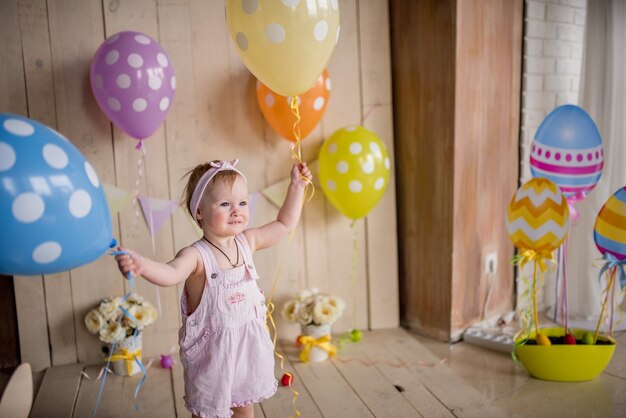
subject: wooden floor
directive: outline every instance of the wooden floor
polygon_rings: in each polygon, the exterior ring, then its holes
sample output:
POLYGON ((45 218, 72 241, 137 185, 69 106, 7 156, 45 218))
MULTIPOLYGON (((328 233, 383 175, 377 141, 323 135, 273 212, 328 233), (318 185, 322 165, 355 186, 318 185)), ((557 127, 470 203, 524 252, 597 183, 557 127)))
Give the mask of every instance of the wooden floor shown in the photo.
MULTIPOLYGON (((611 363, 602 375, 593 381, 580 383, 562 383, 546 382, 530 378, 515 366, 509 355, 464 343, 451 345, 412 335, 400 328, 365 333, 361 343, 345 345, 334 360, 321 363, 302 363, 297 360, 297 350, 290 344, 280 345, 286 356, 285 368, 296 376, 294 388, 301 394, 295 403, 303 417, 550 417, 556 416, 581 417, 626 417, 626 334, 618 335, 618 347, 611 363)), ((150 367, 147 381, 139 395, 140 410, 135 410, 132 396, 139 378, 125 378, 108 375, 96 417, 190 417, 182 402, 182 370, 178 364, 170 371, 156 366, 150 367)), ((97 375, 99 368, 71 365, 49 368, 38 380, 38 391, 30 417, 89 417, 93 414, 100 384, 80 376, 83 369, 91 376, 97 375)), ((280 386, 276 395, 255 408, 255 417, 288 417, 293 414, 291 390, 280 386)), ((276 376, 282 374, 277 364, 276 376)))

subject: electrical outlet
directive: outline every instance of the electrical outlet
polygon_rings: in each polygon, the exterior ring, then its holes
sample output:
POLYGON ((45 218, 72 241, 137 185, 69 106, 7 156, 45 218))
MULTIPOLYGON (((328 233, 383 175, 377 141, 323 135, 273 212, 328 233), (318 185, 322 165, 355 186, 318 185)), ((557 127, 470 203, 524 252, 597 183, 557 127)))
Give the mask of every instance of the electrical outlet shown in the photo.
POLYGON ((497 270, 497 252, 494 251, 486 254, 483 259, 484 265, 484 272, 487 274, 495 274, 497 270))

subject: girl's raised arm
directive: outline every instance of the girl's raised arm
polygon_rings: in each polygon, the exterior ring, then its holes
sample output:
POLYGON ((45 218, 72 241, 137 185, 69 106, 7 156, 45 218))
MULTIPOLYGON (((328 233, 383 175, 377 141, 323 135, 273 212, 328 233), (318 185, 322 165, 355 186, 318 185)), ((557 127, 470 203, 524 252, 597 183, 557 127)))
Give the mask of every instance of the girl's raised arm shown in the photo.
POLYGON ((257 228, 248 229, 244 233, 250 245, 253 252, 261 249, 270 247, 274 245, 289 234, 297 225, 302 211, 304 192, 307 185, 310 181, 312 177, 311 173, 305 162, 301 164, 294 164, 290 172, 291 179, 285 199, 278 213, 276 220, 257 228))

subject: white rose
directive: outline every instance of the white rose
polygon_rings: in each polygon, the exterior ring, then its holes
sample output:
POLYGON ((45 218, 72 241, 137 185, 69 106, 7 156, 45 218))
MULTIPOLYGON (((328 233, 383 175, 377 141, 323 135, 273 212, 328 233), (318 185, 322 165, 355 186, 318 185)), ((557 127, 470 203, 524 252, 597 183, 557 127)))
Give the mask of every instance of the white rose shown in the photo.
POLYGON ((119 304, 116 299, 112 301, 108 300, 104 300, 99 307, 99 311, 106 320, 110 320, 116 318, 119 304))
POLYGON ((329 304, 325 303, 319 303, 315 305, 313 312, 313 319, 315 323, 320 325, 333 323, 337 317, 337 311, 335 307, 329 304))
POLYGON ((296 294, 295 300, 298 301, 305 301, 313 295, 313 294, 310 290, 306 289, 304 289, 296 294))
POLYGON ((303 325, 307 325, 311 323, 313 320, 313 313, 308 304, 307 306, 301 307, 296 313, 296 318, 297 322, 303 325))
POLYGON ((99 333, 105 322, 104 318, 98 310, 92 308, 86 316, 84 320, 87 328, 90 333, 94 334, 99 333))
POLYGON ((128 302, 132 304, 141 304, 144 300, 144 298, 138 294, 132 291, 127 299, 128 302))
POLYGON ((126 337, 127 330, 123 326, 118 326, 117 322, 109 322, 105 327, 100 330, 99 336, 101 341, 108 343, 118 342, 122 340, 126 337))
POLYGON ((297 305, 296 301, 293 300, 286 302, 282 309, 281 314, 286 321, 291 322, 296 322, 297 320, 296 314, 297 310, 297 305))
POLYGON ((339 315, 340 317, 345 308, 345 304, 344 300, 340 298, 335 296, 330 295, 326 297, 325 297, 322 302, 329 305, 334 307, 336 309, 338 317, 339 315))
POLYGON ((143 326, 151 325, 151 324, 155 322, 158 317, 158 313, 155 307, 151 304, 147 302, 143 302, 144 312, 144 321, 143 326))

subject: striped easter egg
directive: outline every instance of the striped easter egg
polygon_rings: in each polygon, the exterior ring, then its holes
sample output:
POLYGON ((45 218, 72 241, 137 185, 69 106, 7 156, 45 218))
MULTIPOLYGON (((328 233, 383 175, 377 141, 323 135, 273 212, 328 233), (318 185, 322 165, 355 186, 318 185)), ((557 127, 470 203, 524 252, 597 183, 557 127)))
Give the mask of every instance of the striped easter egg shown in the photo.
POLYGON ((567 199, 578 197, 577 201, 583 199, 597 184, 602 174, 604 159, 601 136, 595 124, 589 115, 580 107, 572 105, 564 105, 553 110, 544 120, 538 129, 534 139, 531 144, 530 162, 531 172, 534 177, 543 177, 551 180, 557 184, 567 199))
POLYGON ((559 247, 565 238, 569 229, 569 211, 567 201, 555 183, 545 178, 535 177, 522 185, 513 197, 509 206, 506 223, 507 231, 514 245, 523 251, 532 250, 539 252, 550 252, 559 247))
POLYGON ((606 202, 598 214, 594 228, 594 240, 598 249, 602 254, 609 253, 613 255, 619 260, 626 259, 626 186, 615 192, 606 202))

